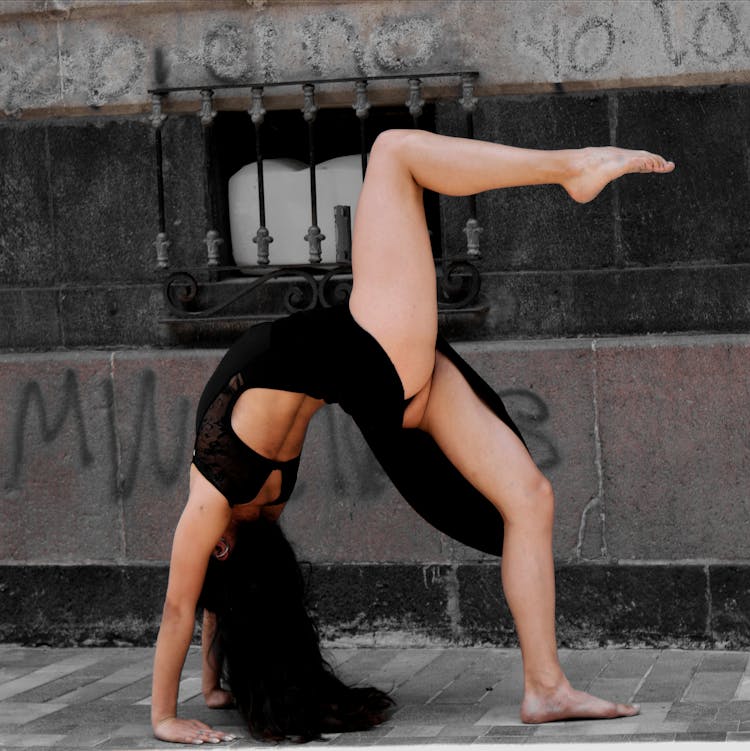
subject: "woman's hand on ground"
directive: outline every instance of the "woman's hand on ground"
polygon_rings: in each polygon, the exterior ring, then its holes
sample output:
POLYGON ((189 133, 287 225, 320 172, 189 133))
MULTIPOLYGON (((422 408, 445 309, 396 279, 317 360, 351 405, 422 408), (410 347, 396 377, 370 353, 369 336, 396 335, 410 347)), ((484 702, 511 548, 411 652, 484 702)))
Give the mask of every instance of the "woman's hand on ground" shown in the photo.
POLYGON ((226 708, 234 706, 234 698, 230 692, 219 688, 215 688, 204 693, 204 699, 207 707, 214 709, 226 708))
POLYGON ((156 738, 160 740, 181 743, 199 744, 206 743, 218 743, 222 741, 234 741, 235 736, 213 729, 208 725, 197 720, 181 719, 173 717, 162 720, 154 726, 153 731, 156 738))

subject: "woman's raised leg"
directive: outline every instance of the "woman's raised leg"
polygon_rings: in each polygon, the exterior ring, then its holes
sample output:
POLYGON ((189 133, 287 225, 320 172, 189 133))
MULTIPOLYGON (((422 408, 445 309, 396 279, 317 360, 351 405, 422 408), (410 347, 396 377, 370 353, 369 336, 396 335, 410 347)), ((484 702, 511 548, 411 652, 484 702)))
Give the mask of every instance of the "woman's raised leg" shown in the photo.
POLYGON ((379 340, 394 364, 409 397, 426 385, 432 371, 437 324, 437 309, 435 275, 422 201, 423 188, 450 195, 466 195, 492 189, 547 183, 561 184, 575 201, 588 201, 595 197, 608 182, 628 172, 670 172, 675 166, 658 155, 609 147, 554 151, 529 150, 468 139, 455 138, 416 131, 388 131, 380 135, 374 144, 356 214, 353 235, 353 288, 349 306, 355 319, 379 340))

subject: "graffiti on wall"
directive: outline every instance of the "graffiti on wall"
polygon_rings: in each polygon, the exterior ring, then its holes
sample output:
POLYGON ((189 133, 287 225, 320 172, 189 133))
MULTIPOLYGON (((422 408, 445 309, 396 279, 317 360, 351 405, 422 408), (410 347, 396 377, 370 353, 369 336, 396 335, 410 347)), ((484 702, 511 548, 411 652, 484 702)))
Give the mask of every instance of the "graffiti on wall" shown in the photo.
POLYGON ((477 68, 488 84, 626 77, 630 79, 687 72, 746 68, 750 52, 745 5, 737 0, 658 0, 584 3, 573 13, 562 4, 538 4, 533 0, 467 4, 471 11, 457 12, 455 3, 414 4, 420 12, 372 16, 351 3, 321 12, 307 12, 302 4, 283 14, 269 7, 245 15, 220 11, 193 12, 182 17, 179 24, 152 24, 148 15, 130 12, 117 25, 93 18, 77 26, 60 19, 51 22, 31 15, 21 23, 0 25, 0 106, 10 115, 27 108, 80 104, 97 107, 118 102, 146 102, 148 88, 156 83, 171 86, 244 80, 273 81, 305 76, 323 77, 389 74, 428 69, 477 68))
MULTIPOLYGON (((156 397, 157 379, 153 370, 145 369, 138 375, 135 398, 127 402, 133 407, 122 421, 116 414, 114 389, 111 380, 102 381, 96 403, 92 406, 91 394, 82 397, 78 376, 74 370, 67 369, 53 399, 45 396, 38 381, 31 380, 22 385, 10 432, 10 456, 5 486, 8 491, 20 489, 31 472, 38 482, 40 472, 29 437, 38 437, 43 445, 68 441, 61 449, 64 455, 71 454, 77 457, 79 469, 84 470, 97 466, 110 481, 109 490, 112 496, 131 497, 139 475, 147 468, 164 487, 171 487, 184 474, 187 458, 190 406, 185 396, 176 400, 170 415, 171 428, 167 441, 158 425, 156 397), (100 411, 99 400, 106 404, 104 420, 90 413, 100 411)), ((55 467, 48 463, 49 481, 54 485, 55 467)))
MULTIPOLYGON (((166 489, 184 480, 192 441, 191 407, 187 397, 173 398, 168 406, 167 428, 159 424, 158 413, 165 411, 157 403, 158 386, 156 373, 147 367, 134 377, 135 397, 127 400, 128 410, 117 410, 112 380, 102 380, 97 400, 89 393, 83 394, 76 371, 67 368, 58 387, 44 390, 38 381, 31 380, 21 386, 15 409, 11 410, 9 458, 5 490, 20 490, 32 474, 37 484, 49 472, 48 482, 54 488, 57 469, 51 461, 40 470, 35 453, 44 445, 57 444, 61 454, 79 470, 98 469, 97 477, 108 477, 110 495, 129 499, 142 476, 154 477, 166 489), (91 413, 101 411, 100 402, 105 404, 104 417, 91 413)), ((381 495, 390 483, 373 455, 366 449, 354 422, 333 410, 325 410, 324 415, 323 445, 319 448, 325 458, 324 478, 330 489, 340 495, 366 499, 381 495)), ((541 397, 525 388, 499 392, 522 432, 536 461, 542 469, 550 469, 560 464, 560 455, 548 427, 549 407, 541 397)))
MULTIPOLYGON (((651 0, 651 11, 659 33, 661 48, 648 52, 656 54, 674 70, 678 70, 691 60, 703 63, 703 67, 719 66, 733 60, 745 66, 750 56, 750 38, 743 32, 736 9, 728 1, 704 5, 690 4, 691 16, 688 33, 679 34, 673 17, 675 4, 660 0, 651 0)), ((560 81, 573 76, 597 74, 603 72, 616 58, 618 47, 627 44, 631 29, 622 29, 611 16, 588 15, 572 23, 562 23, 554 20, 531 31, 515 31, 516 42, 520 49, 531 53, 543 64, 554 81, 560 81)))

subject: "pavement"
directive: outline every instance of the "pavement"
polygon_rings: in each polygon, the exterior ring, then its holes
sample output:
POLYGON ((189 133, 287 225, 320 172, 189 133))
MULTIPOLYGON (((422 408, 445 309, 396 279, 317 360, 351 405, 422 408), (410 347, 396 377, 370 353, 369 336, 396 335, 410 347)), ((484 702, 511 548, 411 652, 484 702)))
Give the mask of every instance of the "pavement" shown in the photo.
MULTIPOLYGON (((378 747, 479 745, 500 748, 513 744, 565 744, 682 741, 681 750, 700 742, 702 748, 738 740, 750 741, 750 669, 747 652, 655 649, 609 649, 563 650, 560 658, 573 685, 616 700, 640 702, 640 716, 607 721, 575 721, 525 727, 517 718, 521 691, 521 662, 519 650, 486 648, 329 648, 326 653, 342 678, 352 683, 369 683, 391 692, 397 704, 387 723, 369 732, 326 736, 325 745, 335 747, 378 747)), ((173 749, 177 746, 153 739, 148 721, 152 648, 29 648, 0 644, 0 750, 33 749, 79 750, 84 749, 173 749)), ((225 748, 236 749, 269 747, 248 737, 233 710, 209 710, 202 704, 198 648, 190 648, 180 690, 180 715, 194 717, 240 736, 225 748)))

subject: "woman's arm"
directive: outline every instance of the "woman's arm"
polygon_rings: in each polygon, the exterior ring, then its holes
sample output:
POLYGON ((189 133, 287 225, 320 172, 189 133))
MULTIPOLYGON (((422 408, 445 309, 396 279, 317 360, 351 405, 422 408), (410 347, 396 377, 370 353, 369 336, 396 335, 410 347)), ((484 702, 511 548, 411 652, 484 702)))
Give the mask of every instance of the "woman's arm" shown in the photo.
POLYGON ((206 705, 212 709, 227 707, 233 705, 233 698, 230 692, 221 688, 221 680, 223 661, 223 651, 220 637, 217 633, 216 614, 204 609, 203 614, 201 643, 202 641, 202 691, 206 705))
POLYGON ((177 697, 181 672, 194 629, 196 603, 203 583, 208 559, 217 541, 229 522, 231 513, 225 498, 195 470, 191 468, 191 487, 188 501, 176 529, 173 543, 167 592, 155 654, 153 679, 151 716, 154 735, 161 740, 189 743, 229 739, 226 735, 195 720, 179 720, 176 715, 177 697))

